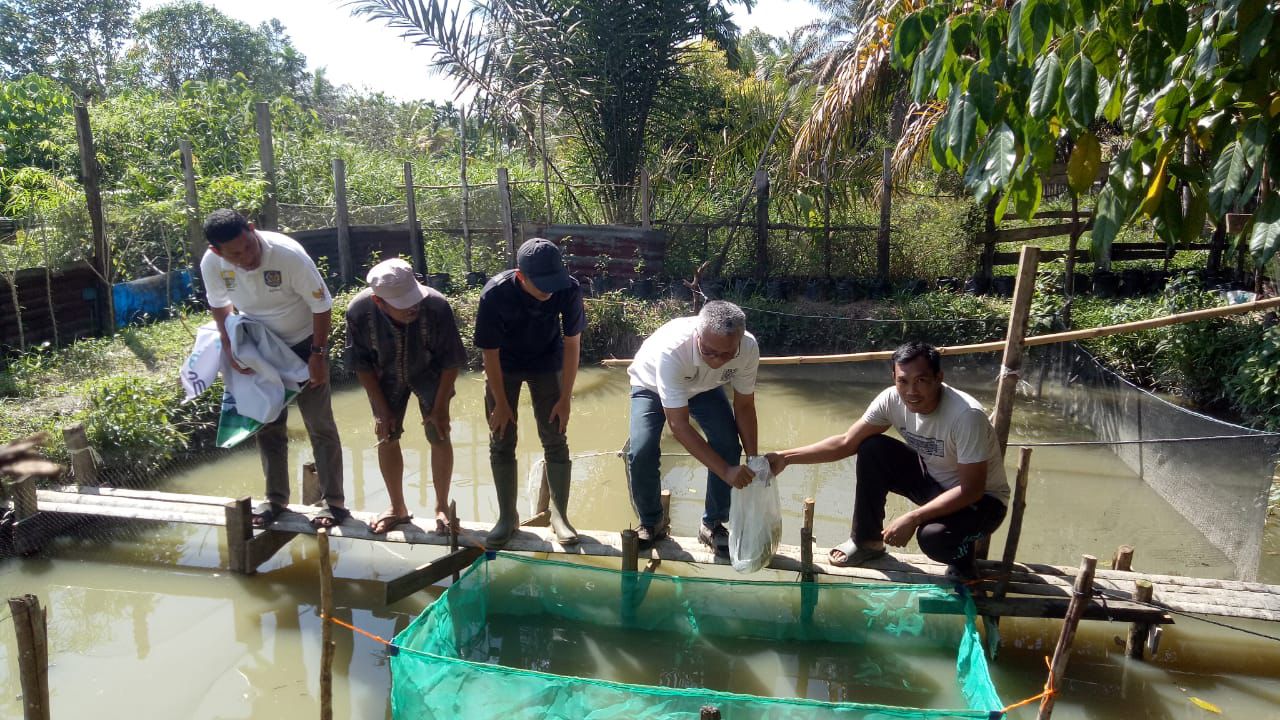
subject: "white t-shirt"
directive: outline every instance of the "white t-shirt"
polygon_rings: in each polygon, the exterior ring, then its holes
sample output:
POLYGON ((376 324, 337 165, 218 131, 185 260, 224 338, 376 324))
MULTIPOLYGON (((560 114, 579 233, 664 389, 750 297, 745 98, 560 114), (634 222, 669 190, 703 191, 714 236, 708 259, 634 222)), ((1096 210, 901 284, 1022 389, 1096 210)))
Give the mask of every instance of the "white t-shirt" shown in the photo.
POLYGON ((735 392, 745 395, 754 394, 760 355, 756 339, 748 332, 744 333, 738 356, 716 370, 708 366, 698 350, 696 341, 699 319, 695 316, 674 319, 666 323, 645 340, 628 369, 631 386, 644 388, 657 393, 664 408, 685 408, 690 398, 703 392, 731 383, 735 392))
POLYGON ((288 344, 294 345, 311 336, 313 331, 313 315, 331 310, 332 298, 314 262, 298 242, 282 233, 258 230, 263 246, 262 262, 257 269, 249 271, 235 266, 208 249, 202 259, 201 270, 209 305, 218 308, 234 305, 239 312, 260 322, 288 344))
POLYGON ((929 414, 919 414, 907 409, 895 387, 890 387, 881 392, 867 409, 862 418, 869 425, 896 427, 907 445, 921 457, 931 477, 946 489, 959 485, 958 465, 987 461, 985 492, 1008 504, 1010 491, 995 433, 981 404, 972 396, 944 384, 938 406, 929 414))

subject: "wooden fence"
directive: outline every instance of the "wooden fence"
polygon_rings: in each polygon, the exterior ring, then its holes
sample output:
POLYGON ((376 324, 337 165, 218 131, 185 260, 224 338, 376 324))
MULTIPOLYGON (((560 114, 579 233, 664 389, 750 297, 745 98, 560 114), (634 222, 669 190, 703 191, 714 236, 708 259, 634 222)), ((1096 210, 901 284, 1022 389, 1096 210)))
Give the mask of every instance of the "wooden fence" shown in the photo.
POLYGON ((81 338, 97 335, 100 325, 101 283, 93 268, 88 263, 78 263, 69 267, 51 271, 41 268, 18 271, 11 285, 8 278, 0 279, 0 345, 17 348, 37 346, 46 342, 59 345, 81 338), (17 307, 13 304, 16 289, 17 307))

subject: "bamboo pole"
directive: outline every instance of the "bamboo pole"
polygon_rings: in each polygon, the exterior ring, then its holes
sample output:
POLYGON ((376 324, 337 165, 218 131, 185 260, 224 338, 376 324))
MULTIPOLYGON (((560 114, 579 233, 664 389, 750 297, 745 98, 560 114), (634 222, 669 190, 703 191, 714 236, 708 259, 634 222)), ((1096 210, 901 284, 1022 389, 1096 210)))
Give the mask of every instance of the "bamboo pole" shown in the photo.
POLYGON ((546 143, 545 108, 545 97, 540 98, 539 109, 540 154, 541 158, 542 180, 546 210, 546 224, 551 225, 553 221, 552 201, 549 174, 549 158, 546 143))
POLYGON ((14 624, 17 641, 18 659, 24 720, 50 720, 48 676, 47 616, 36 596, 28 594, 9 598, 8 603, 14 624))
POLYGON ((339 284, 344 286, 352 280, 354 273, 354 267, 350 244, 350 224, 346 190, 345 160, 335 157, 332 161, 332 169, 335 198, 335 220, 337 236, 337 246, 339 257, 339 284))
POLYGON ((321 590, 320 607, 322 638, 321 666, 320 671, 320 720, 333 720, 332 700, 332 668, 335 646, 332 636, 332 625, 330 621, 333 611, 333 599, 332 592, 333 578, 328 529, 320 527, 316 534, 319 551, 320 586, 321 590))
MULTIPOLYGON (((1151 627, 1149 623, 1136 622, 1131 624, 1126 640, 1126 657, 1142 660, 1151 627)), ((1153 585, 1149 580, 1140 579, 1135 582, 1134 601, 1141 603, 1151 603, 1153 595, 1153 585)))
POLYGON ((755 274, 761 281, 768 277, 769 271, 769 257, 768 250, 770 187, 770 182, 767 170, 759 169, 755 172, 754 181, 754 187, 756 199, 756 250, 755 255, 756 263, 755 274))
POLYGON ((497 179, 498 197, 500 209, 500 218, 504 247, 507 254, 509 268, 514 268, 516 264, 516 248, 514 242, 514 233, 512 221, 512 208, 509 184, 509 176, 508 169, 500 166, 497 170, 497 179))
POLYGON ((890 270, 891 207, 892 199, 892 149, 886 147, 883 151, 882 164, 882 175, 880 193, 880 221, 877 239, 877 277, 882 282, 888 282, 890 270))
POLYGON ((409 244, 414 272, 425 276, 428 271, 416 207, 416 199, 412 163, 407 161, 403 165, 403 169, 406 197, 406 206, 409 237, 409 244))
POLYGON ((1073 592, 1061 632, 1051 661, 1047 686, 1049 690, 1041 702, 1037 720, 1049 720, 1054 706, 1057 690, 1065 673, 1070 656, 1072 644, 1082 615, 1091 598, 1096 557, 1084 554, 1074 585, 1073 592))
MULTIPOLYGON (((448 514, 449 532, 449 545, 450 553, 456 553, 459 548, 459 530, 460 524, 458 520, 456 500, 451 500, 449 506, 448 514)), ((459 582, 460 575, 456 570, 452 575, 452 582, 459 582)))
POLYGON ((622 558, 622 572, 636 572, 638 569, 638 555, 639 551, 638 542, 638 535, 634 529, 628 529, 621 532, 622 558))
POLYGON ((652 229, 651 208, 651 195, 650 176, 647 168, 641 168, 640 173, 640 215, 641 227, 644 231, 652 229))
POLYGON ((999 581, 993 595, 997 599, 1004 598, 1008 585, 1008 580, 1017 552, 1026 504, 1026 497, 1029 475, 1029 468, 1032 451, 1028 446, 1020 448, 1014 492, 1011 504, 1008 531, 1003 552, 999 581))
POLYGON ((812 582, 816 579, 813 567, 813 524, 815 504, 814 498, 808 496, 803 502, 803 517, 800 537, 801 569, 801 577, 804 582, 812 582))
POLYGON ((1120 545, 1113 558, 1112 569, 1119 571, 1131 571, 1132 561, 1134 550, 1133 546, 1127 545, 1120 545))
POLYGON ((660 503, 662 510, 662 527, 669 532, 670 524, 670 515, 671 493, 670 489, 663 489, 660 494, 660 503))
POLYGON ((1015 396, 1024 352, 1026 331, 1029 320, 1039 257, 1039 248, 1034 246, 1022 246, 1010 319, 1008 325, 1001 370, 998 380, 993 426, 998 440, 1002 456, 1006 451, 1015 396))
MULTIPOLYGON (((1106 326, 1029 337, 1025 338, 1024 347, 1031 347, 1089 339, 1247 313, 1280 307, 1280 297, 1175 314, 1163 317, 1106 326)), ((893 350, 860 353, 800 356, 777 356, 760 358, 760 365, 786 365, 864 362, 889 360, 893 354, 893 350)), ((950 356, 1003 351, 1006 341, 993 341, 984 343, 939 347, 941 355, 950 356)), ((609 367, 626 367, 631 363, 631 359, 607 359, 602 364, 609 367)))
POLYGON ((464 258, 466 273, 473 272, 473 249, 469 226, 469 193, 467 177, 467 149, 466 126, 466 113, 465 106, 459 108, 460 179, 461 197, 461 228, 464 246, 464 258))

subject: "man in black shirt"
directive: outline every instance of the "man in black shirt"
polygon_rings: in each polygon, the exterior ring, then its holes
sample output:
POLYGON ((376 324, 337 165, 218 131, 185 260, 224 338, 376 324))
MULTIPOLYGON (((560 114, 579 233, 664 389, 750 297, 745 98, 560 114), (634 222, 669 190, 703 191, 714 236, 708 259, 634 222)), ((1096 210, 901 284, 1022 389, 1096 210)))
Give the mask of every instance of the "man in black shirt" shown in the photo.
POLYGON ((551 525, 562 545, 579 542, 576 532, 567 517, 571 467, 566 437, 572 391, 579 365, 580 341, 585 319, 581 288, 564 267, 559 248, 548 240, 536 238, 523 243, 517 254, 517 269, 504 271, 490 279, 480 295, 473 342, 482 350, 486 381, 486 407, 490 430, 490 461, 499 503, 500 518, 485 541, 489 549, 503 548, 518 525, 516 445, 516 415, 521 385, 527 381, 544 452, 550 499, 551 525))

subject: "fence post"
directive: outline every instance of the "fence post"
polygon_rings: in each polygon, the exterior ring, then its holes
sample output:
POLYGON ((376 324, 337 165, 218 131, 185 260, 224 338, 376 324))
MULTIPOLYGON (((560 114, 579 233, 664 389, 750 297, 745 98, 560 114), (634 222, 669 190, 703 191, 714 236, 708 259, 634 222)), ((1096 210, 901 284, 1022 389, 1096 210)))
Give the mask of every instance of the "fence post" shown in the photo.
POLYGON ((333 158, 332 164, 335 198, 335 214, 337 237, 337 247, 339 255, 339 285, 346 285, 353 276, 353 269, 350 245, 349 220, 346 192, 345 161, 340 158, 333 158))
POLYGON ((180 144, 181 161, 185 188, 187 239, 190 256, 190 268, 194 289, 198 298, 203 301, 203 285, 200 273, 200 265, 206 246, 202 228, 202 220, 199 213, 198 193, 194 169, 192 144, 189 139, 181 139, 180 144))
POLYGON ((461 228, 464 245, 464 253, 465 269, 467 273, 473 272, 473 252, 472 241, 469 229, 469 191, 467 177, 466 111, 464 105, 458 109, 459 117, 460 163, 461 198, 461 228))
POLYGON ((503 238, 508 258, 508 268, 515 268, 515 256, 514 233, 512 223, 512 212, 508 173, 508 169, 500 166, 497 170, 497 187, 500 210, 500 219, 503 238))
MULTIPOLYGON (((1047 688, 1056 691, 1064 675, 1069 660, 1072 644, 1081 618, 1091 599, 1096 562, 1096 557, 1084 555, 1073 588, 1073 592, 1064 621, 1062 631, 1055 647, 1050 666, 1047 688)), ((1056 692, 1049 692, 1042 700, 1037 718, 1039 720, 1048 720, 1055 704, 1056 692)))
POLYGON ((651 211, 651 193, 650 176, 647 168, 642 167, 640 171, 640 214, 641 226, 643 230, 650 230, 652 226, 651 211))
POLYGON ((756 276, 762 280, 768 277, 768 231, 770 186, 768 174, 766 170, 761 169, 756 171, 754 178, 754 186, 756 195, 756 276))
POLYGON ((425 276, 427 269, 424 244, 419 225, 416 209, 416 201, 412 163, 407 161, 404 164, 404 180, 406 195, 407 220, 409 235, 409 245, 414 271, 425 276))
POLYGON ((886 147, 883 151, 882 160, 882 175, 880 205, 880 223, 877 241, 877 277, 884 282, 888 282, 890 270, 890 254, 892 175, 892 149, 886 147))
POLYGON ((73 476, 78 485, 96 486, 100 484, 98 463, 93 449, 88 441, 86 429, 83 423, 77 423, 63 428, 64 443, 70 455, 73 476))
POLYGON ((823 190, 823 255, 824 267, 823 274, 826 279, 831 279, 832 249, 831 212, 831 194, 828 167, 825 159, 821 164, 821 170, 823 190))
POLYGON ((259 215, 259 224, 261 229, 278 231, 278 204, 270 104, 264 101, 256 103, 256 129, 258 137, 260 165, 267 184, 263 207, 259 215))
POLYGON ((545 112, 545 97, 540 102, 539 108, 540 148, 544 193, 546 208, 546 224, 551 226, 553 214, 551 192, 549 178, 549 157, 546 143, 545 112))
POLYGON ((98 329, 102 335, 111 335, 115 325, 112 288, 110 272, 111 267, 110 250, 105 231, 105 220, 99 184, 99 169, 87 106, 77 104, 74 111, 81 164, 81 179, 84 186, 88 213, 90 217, 94 250, 93 267, 99 278, 98 291, 101 300, 98 304, 98 329))
POLYGON ((1002 456, 1007 446, 1014 397, 1016 392, 1025 345, 1025 337, 1029 319, 1038 263, 1039 248, 1035 246, 1022 246, 1011 313, 997 388, 996 404, 993 423, 1002 456))
POLYGON ((48 676, 47 616, 36 596, 28 594, 7 599, 15 629, 18 649, 18 660, 24 720, 50 720, 48 676))

